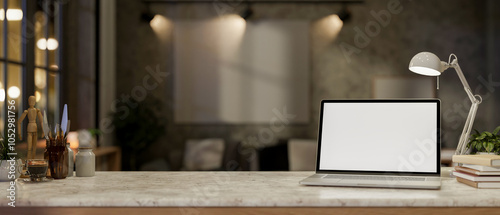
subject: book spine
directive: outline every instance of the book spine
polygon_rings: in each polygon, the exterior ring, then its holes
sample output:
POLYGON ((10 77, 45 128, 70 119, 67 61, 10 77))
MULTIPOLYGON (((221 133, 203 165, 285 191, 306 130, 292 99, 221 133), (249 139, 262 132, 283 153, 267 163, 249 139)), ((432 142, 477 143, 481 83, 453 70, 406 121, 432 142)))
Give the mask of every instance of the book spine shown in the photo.
POLYGON ((469 186, 481 189, 499 189, 500 187, 500 182, 475 182, 459 177, 456 178, 458 182, 465 184, 469 186))
POLYGON ((484 172, 489 172, 493 171, 496 172, 500 172, 500 167, 490 167, 478 165, 470 164, 464 164, 463 167, 465 167, 473 169, 484 172))
POLYGON ((463 156, 459 157, 460 156, 454 156, 452 159, 453 162, 467 164, 471 164, 487 166, 491 166, 491 160, 487 159, 480 159, 476 157, 467 157, 463 156))
POLYGON ((459 177, 456 177, 457 181, 461 183, 465 184, 472 187, 478 188, 478 183, 459 177))
POLYGON ((454 171, 453 174, 454 176, 463 178, 471 181, 478 182, 500 182, 500 176, 478 176, 463 172, 458 171, 454 171))
POLYGON ((480 175, 481 174, 477 172, 479 171, 473 169, 465 168, 458 166, 457 167, 456 165, 455 170, 461 172, 468 173, 476 175, 480 175))

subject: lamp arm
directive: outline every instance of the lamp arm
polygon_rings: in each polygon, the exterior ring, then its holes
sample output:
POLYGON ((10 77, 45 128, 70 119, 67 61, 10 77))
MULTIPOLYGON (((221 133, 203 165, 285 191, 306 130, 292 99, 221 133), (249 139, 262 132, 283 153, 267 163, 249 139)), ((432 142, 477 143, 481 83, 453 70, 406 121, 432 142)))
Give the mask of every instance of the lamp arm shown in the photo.
POLYGON ((468 138, 472 129, 475 118, 479 104, 480 103, 473 103, 470 110, 465 124, 461 135, 459 141, 457 148, 455 152, 456 155, 461 155, 466 153, 468 138))
MULTIPOLYGON (((457 73, 458 76, 464 87, 464 89, 472 103, 473 103, 476 101, 478 101, 475 96, 474 96, 466 79, 458 63, 457 59, 454 59, 450 64, 449 66, 454 68, 457 73)), ((480 103, 481 103, 480 99, 479 102, 480 103)))
POLYGON ((449 67, 453 67, 456 71, 458 76, 461 81, 468 96, 472 103, 469 113, 467 118, 461 135, 459 141, 455 154, 457 155, 466 154, 466 148, 469 135, 470 135, 477 111, 479 105, 482 101, 481 95, 473 95, 472 91, 460 67, 456 58, 449 64, 449 67))

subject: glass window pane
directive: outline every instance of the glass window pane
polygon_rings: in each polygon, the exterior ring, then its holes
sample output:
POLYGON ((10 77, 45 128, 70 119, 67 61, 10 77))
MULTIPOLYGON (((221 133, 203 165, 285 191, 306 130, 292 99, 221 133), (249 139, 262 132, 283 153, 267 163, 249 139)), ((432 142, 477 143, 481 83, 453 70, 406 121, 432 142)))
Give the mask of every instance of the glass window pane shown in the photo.
POLYGON ((22 1, 16 0, 8 0, 8 9, 6 15, 6 20, 8 21, 7 50, 8 51, 7 56, 10 60, 21 62, 22 58, 22 36, 21 32, 22 25, 23 13, 21 5, 22 1))
POLYGON ((5 82, 3 78, 4 78, 4 64, 2 63, 0 63, 0 133, 1 131, 2 135, 6 133, 4 131, 5 113, 5 82))
POLYGON ((3 43, 4 39, 3 33, 4 33, 3 25, 5 14, 4 7, 3 9, 4 1, 2 0, 0 0, 0 36, 0 57, 4 58, 4 47, 3 43))
POLYGON ((59 43, 58 39, 55 34, 55 21, 54 16, 49 16, 49 23, 48 21, 49 29, 48 27, 49 33, 49 38, 47 44, 47 48, 49 51, 49 65, 51 66, 56 65, 56 54, 58 49, 59 43))
MULTIPOLYGON (((39 91, 40 93, 46 97, 47 81, 47 71, 43 69, 37 68, 35 68, 34 73, 34 79, 35 87, 35 91, 39 91)), ((42 101, 46 99, 42 97, 39 97, 40 99, 37 98, 37 102, 38 100, 42 101)), ((42 103, 45 104, 46 104, 46 102, 42 103)))
POLYGON ((59 95, 60 90, 59 81, 59 76, 57 73, 53 72, 49 72, 48 81, 48 98, 47 96, 48 103, 47 103, 49 122, 51 118, 52 119, 56 122, 60 122, 60 116, 59 105, 60 107, 59 101, 60 93, 59 95))
POLYGON ((8 64, 7 71, 8 75, 7 86, 6 100, 10 101, 11 100, 15 100, 15 104, 16 110, 18 115, 15 117, 18 117, 22 114, 24 110, 22 109, 23 107, 22 103, 23 93, 21 89, 23 88, 22 81, 22 68, 20 65, 12 64, 8 64))
MULTIPOLYGON (((42 113, 47 111, 47 71, 43 69, 35 68, 34 73, 35 93, 36 102, 36 106, 42 113)), ((43 132, 39 126, 38 133, 43 133, 43 132)))
POLYGON ((36 43, 34 48, 35 54, 34 52, 35 58, 35 65, 38 66, 42 67, 46 67, 46 51, 47 41, 45 37, 45 26, 47 22, 47 18, 45 13, 40 10, 35 13, 34 17, 35 21, 35 27, 34 31, 35 35, 35 43, 36 43))

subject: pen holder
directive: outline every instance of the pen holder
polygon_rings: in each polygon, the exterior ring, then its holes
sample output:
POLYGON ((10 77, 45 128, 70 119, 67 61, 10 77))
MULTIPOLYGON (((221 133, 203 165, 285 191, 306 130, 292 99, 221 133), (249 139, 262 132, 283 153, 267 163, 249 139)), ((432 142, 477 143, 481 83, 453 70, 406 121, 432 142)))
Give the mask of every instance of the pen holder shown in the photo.
POLYGON ((47 157, 48 155, 50 173, 51 177, 55 179, 63 179, 67 177, 68 173, 68 150, 66 146, 66 142, 65 139, 59 138, 54 139, 50 138, 52 139, 47 140, 47 157))

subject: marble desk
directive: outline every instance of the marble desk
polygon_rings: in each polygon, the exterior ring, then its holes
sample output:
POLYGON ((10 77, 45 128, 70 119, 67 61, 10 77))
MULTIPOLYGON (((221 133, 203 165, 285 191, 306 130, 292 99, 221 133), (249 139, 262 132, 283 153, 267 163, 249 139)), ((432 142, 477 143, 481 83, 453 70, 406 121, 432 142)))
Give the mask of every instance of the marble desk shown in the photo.
POLYGON ((310 212, 326 212, 347 213, 368 211, 372 213, 380 212, 386 214, 391 211, 395 214, 414 211, 440 210, 444 213, 465 214, 493 211, 500 212, 500 200, 500 189, 477 189, 461 184, 450 178, 442 178, 442 188, 437 190, 388 189, 370 188, 330 187, 305 186, 297 183, 314 172, 96 172, 95 177, 70 177, 66 179, 34 184, 17 181, 15 208, 6 207, 9 201, 7 197, 8 182, 0 182, 0 206, 2 211, 44 210, 64 212, 78 206, 78 211, 87 213, 120 214, 120 210, 131 212, 135 210, 159 210, 182 214, 232 214, 238 211, 268 212, 280 214, 285 211, 310 212))

